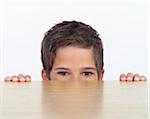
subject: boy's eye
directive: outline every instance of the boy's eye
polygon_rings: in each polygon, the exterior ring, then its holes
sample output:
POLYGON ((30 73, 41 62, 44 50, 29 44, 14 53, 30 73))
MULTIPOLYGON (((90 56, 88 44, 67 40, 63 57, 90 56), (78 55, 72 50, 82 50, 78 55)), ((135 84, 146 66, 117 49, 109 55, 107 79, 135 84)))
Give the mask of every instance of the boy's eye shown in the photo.
POLYGON ((93 72, 83 72, 82 75, 85 76, 90 76, 94 74, 93 72))
POLYGON ((63 76, 68 76, 70 74, 68 72, 62 71, 57 73, 60 75, 63 76))

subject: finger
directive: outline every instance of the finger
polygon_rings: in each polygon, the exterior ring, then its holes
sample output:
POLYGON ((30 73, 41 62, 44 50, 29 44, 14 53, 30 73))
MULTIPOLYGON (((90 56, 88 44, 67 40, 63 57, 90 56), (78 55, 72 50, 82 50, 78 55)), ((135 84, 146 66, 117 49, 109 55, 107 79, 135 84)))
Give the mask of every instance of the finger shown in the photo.
POLYGON ((31 76, 27 75, 25 75, 26 82, 31 82, 31 76))
POLYGON ((126 75, 125 74, 121 74, 120 77, 120 81, 126 81, 126 75))
POLYGON ((21 77, 25 77, 24 76, 23 74, 19 74, 16 76, 20 79, 21 77))
POLYGON ((25 82, 26 80, 25 76, 20 76, 19 81, 21 82, 25 82))
POLYGON ((126 74, 128 75, 126 76, 133 77, 133 73, 130 72, 126 74))
POLYGON ((16 76, 12 76, 11 79, 12 82, 18 82, 19 80, 20 79, 16 76))
POLYGON ((146 77, 147 76, 141 75, 140 77, 140 81, 146 81, 147 80, 146 77))
POLYGON ((16 77, 18 77, 20 82, 25 82, 26 80, 25 76, 22 74, 18 74, 18 76, 16 77))
POLYGON ((139 74, 135 74, 133 80, 136 81, 140 81, 140 75, 139 74))
POLYGON ((11 81, 11 77, 10 76, 6 76, 4 79, 4 81, 9 82, 11 81))
POLYGON ((128 74, 127 72, 127 81, 133 81, 133 73, 129 72, 128 74))

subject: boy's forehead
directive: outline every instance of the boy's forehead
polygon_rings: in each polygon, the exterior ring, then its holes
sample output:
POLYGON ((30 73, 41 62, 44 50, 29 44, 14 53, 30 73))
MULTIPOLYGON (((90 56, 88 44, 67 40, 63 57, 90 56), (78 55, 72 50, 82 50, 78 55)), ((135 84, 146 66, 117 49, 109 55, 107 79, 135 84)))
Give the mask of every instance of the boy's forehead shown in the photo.
POLYGON ((65 56, 76 55, 80 56, 79 55, 82 57, 87 56, 91 57, 91 54, 93 58, 93 49, 91 48, 82 48, 74 46, 67 46, 65 47, 59 48, 56 52, 56 56, 65 56))
POLYGON ((81 63, 86 65, 90 64, 91 65, 95 65, 94 61, 93 52, 92 48, 81 48, 73 46, 66 46, 68 47, 59 48, 56 53, 56 57, 55 58, 54 63, 65 64, 70 64, 72 63, 77 64, 81 64, 81 63))

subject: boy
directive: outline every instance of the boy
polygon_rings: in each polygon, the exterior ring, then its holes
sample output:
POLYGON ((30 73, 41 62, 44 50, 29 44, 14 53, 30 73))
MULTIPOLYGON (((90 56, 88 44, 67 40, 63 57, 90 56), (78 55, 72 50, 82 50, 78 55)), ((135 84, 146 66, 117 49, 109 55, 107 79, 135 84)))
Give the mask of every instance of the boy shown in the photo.
MULTIPOLYGON (((103 46, 102 41, 99 37, 99 34, 92 27, 81 22, 73 21, 64 21, 64 22, 57 24, 54 26, 47 32, 46 33, 42 42, 41 55, 41 56, 43 67, 41 75, 43 80, 102 80, 104 72, 103 65, 104 67, 103 58, 103 46)), ((133 75, 132 73, 128 73, 127 75, 123 74, 120 75, 120 80, 123 81, 137 81, 142 80, 140 81, 146 80, 145 76, 140 76, 137 74, 133 75)), ((18 75, 20 76, 7 77, 6 80, 18 81, 26 81, 27 78, 22 75, 18 75), (19 79, 24 78, 24 80, 19 79)), ((29 80, 29 75, 28 78, 29 80)))

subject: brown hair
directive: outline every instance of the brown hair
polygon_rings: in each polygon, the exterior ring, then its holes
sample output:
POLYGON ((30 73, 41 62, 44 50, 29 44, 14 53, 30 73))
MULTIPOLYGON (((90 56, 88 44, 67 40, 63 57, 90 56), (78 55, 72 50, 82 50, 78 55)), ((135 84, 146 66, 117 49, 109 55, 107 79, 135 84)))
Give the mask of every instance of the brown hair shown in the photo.
POLYGON ((73 21, 64 21, 61 23, 57 24, 50 29, 50 30, 46 32, 43 40, 41 46, 41 57, 43 65, 43 67, 46 72, 47 78, 50 79, 50 72, 52 69, 56 54, 56 51, 60 48, 68 46, 76 46, 82 48, 92 48, 96 67, 97 69, 98 76, 99 76, 104 64, 103 61, 103 45, 98 33, 92 27, 81 22, 73 21))

